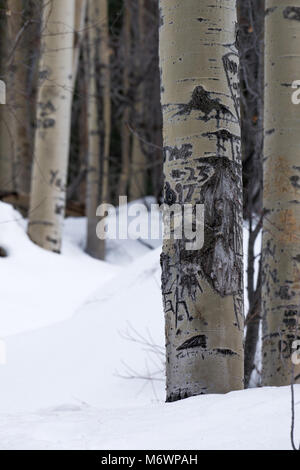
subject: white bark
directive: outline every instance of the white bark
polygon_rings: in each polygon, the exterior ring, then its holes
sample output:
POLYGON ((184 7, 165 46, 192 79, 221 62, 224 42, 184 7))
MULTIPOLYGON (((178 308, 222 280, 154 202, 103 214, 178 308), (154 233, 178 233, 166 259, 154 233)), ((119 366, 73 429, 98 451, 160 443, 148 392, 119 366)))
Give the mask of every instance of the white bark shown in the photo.
POLYGON ((234 0, 223 0, 216 2, 209 0, 192 0, 186 1, 160 0, 161 14, 160 43, 160 56, 165 159, 164 167, 165 177, 165 204, 191 204, 195 210, 196 204, 204 204, 204 247, 196 250, 188 250, 185 244, 187 240, 164 240, 162 258, 162 282, 166 327, 167 367, 167 400, 171 401, 199 394, 214 393, 224 393, 243 388, 243 299, 242 198, 238 80, 238 58, 235 44, 236 36, 236 8, 234 0))
POLYGON ((61 247, 63 223, 65 211, 66 189, 69 151, 71 114, 73 52, 75 1, 45 0, 44 5, 42 39, 42 51, 40 67, 40 83, 38 95, 37 124, 31 194, 28 234, 33 241, 43 248, 60 253, 61 247))
MULTIPOLYGON (((265 134, 264 157, 264 203, 265 213, 263 231, 263 272, 262 281, 263 345, 263 384, 269 386, 279 386, 291 384, 293 342, 300 339, 299 321, 300 311, 300 164, 299 153, 300 143, 299 120, 299 106, 292 103, 292 82, 300 78, 300 0, 266 0, 265 63, 265 134)), ((300 382, 300 365, 294 367, 296 380, 300 382)))

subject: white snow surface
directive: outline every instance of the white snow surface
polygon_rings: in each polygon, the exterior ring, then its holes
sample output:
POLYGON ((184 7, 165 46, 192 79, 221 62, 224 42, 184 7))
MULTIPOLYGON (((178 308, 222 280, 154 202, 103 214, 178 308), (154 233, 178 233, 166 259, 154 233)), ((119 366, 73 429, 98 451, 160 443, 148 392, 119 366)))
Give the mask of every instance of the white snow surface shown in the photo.
MULTIPOLYGON (((164 404, 164 324, 160 285, 160 242, 154 242, 152 250, 138 240, 109 241, 107 262, 96 261, 84 253, 86 219, 66 219, 62 255, 49 253, 34 245, 26 236, 26 221, 9 205, 0 202, 0 245, 8 251, 8 258, 0 258, 0 339, 6 350, 6 363, 0 366, 0 449, 261 449, 291 449, 289 436, 291 417, 290 392, 289 387, 252 389, 223 395, 201 396, 170 404, 164 404)), ((300 440, 300 386, 296 386, 296 432, 300 440)))

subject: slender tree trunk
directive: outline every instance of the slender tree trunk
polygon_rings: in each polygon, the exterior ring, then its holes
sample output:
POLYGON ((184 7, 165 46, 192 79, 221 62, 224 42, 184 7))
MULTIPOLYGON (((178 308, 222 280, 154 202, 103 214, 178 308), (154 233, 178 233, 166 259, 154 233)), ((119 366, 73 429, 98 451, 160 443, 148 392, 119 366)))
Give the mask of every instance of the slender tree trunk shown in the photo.
POLYGON ((8 195, 15 191, 14 177, 13 166, 13 138, 11 133, 10 124, 10 110, 8 109, 8 105, 1 105, 0 108, 0 194, 4 195, 8 195))
MULTIPOLYGON (((265 122, 264 171, 264 203, 265 213, 263 231, 263 275, 262 298, 263 328, 263 384, 269 386, 279 386, 291 384, 291 358, 293 341, 300 338, 298 327, 300 302, 300 175, 299 152, 300 141, 299 124, 299 106, 292 103, 292 81, 300 78, 300 0, 290 1, 266 0, 266 11, 265 54, 266 60, 265 77, 265 122)), ((300 365, 295 367, 296 382, 300 380, 300 365)))
POLYGON ((145 27, 144 22, 144 0, 138 0, 138 44, 136 44, 136 63, 135 70, 138 77, 138 84, 135 93, 134 120, 134 124, 135 132, 133 136, 131 169, 130 182, 130 200, 136 200, 146 196, 146 170, 147 160, 141 144, 141 137, 143 137, 145 125, 144 120, 144 106, 145 77, 141 76, 143 70, 144 54, 144 31, 145 27))
POLYGON ((84 34, 85 19, 86 15, 87 4, 87 0, 75 0, 75 32, 74 41, 73 64, 73 88, 75 88, 76 80, 78 72, 79 63, 81 47, 84 34))
POLYGON ((0 0, 0 6, 1 10, 0 15, 0 78, 6 85, 6 105, 0 105, 0 193, 5 194, 9 194, 15 190, 14 177, 13 154, 14 146, 13 144, 14 140, 11 131, 11 127, 12 113, 13 109, 11 103, 11 86, 8 79, 7 66, 9 44, 8 37, 8 24, 6 12, 7 10, 7 2, 4 0, 0 0))
POLYGON ((241 112, 242 147, 244 178, 244 216, 249 225, 247 287, 249 308, 247 316, 245 342, 245 388, 249 386, 251 375, 255 367, 255 357, 259 337, 261 313, 261 274, 256 285, 255 265, 256 261, 254 249, 261 227, 261 218, 258 223, 256 218, 261 217, 263 211, 262 202, 262 177, 263 143, 263 106, 264 84, 264 27, 265 9, 264 0, 238 0, 239 22, 239 38, 241 90, 241 112))
POLYGON ((12 105, 13 107, 13 117, 11 120, 11 131, 14 141, 14 153, 16 184, 16 189, 19 195, 28 197, 30 190, 33 146, 33 132, 31 116, 31 110, 32 106, 30 93, 29 92, 30 84, 29 80, 30 60, 29 56, 35 53, 30 49, 32 36, 37 34, 36 28, 37 20, 34 14, 32 3, 18 0, 8 0, 8 6, 11 13, 9 20, 9 37, 11 46, 13 49, 13 55, 10 60, 10 85, 13 89, 12 105))
POLYGON ((121 196, 127 195, 130 169, 130 161, 131 143, 130 134, 128 126, 130 117, 129 94, 130 83, 129 76, 130 73, 129 68, 131 48, 131 14, 128 0, 125 0, 124 18, 123 21, 123 48, 124 52, 123 57, 123 89, 124 95, 127 101, 124 108, 122 119, 122 130, 121 134, 122 142, 122 165, 119 186, 119 192, 121 196))
MULTIPOLYGON (((76 163, 77 177, 71 178, 72 182, 68 188, 67 195, 68 205, 70 200, 76 199, 76 201, 79 205, 78 209, 84 213, 86 201, 86 185, 87 165, 88 143, 87 132, 88 134, 87 123, 87 97, 88 69, 89 67, 88 62, 86 42, 87 34, 86 26, 87 6, 87 0, 75 0, 75 15, 74 38, 73 63, 73 78, 72 85, 74 94, 72 110, 72 119, 78 120, 78 158, 76 163), (78 115, 76 114, 78 107, 78 115)), ((70 155, 71 159, 70 163, 72 166, 72 151, 70 155)), ((72 132, 72 124, 71 126, 71 134, 72 132)), ((72 145, 72 137, 71 139, 71 147, 72 145)))
POLYGON ((141 131, 142 140, 139 140, 140 144, 145 155, 144 163, 139 173, 141 181, 147 184, 143 195, 147 195, 148 185, 151 184, 149 188, 154 196, 159 200, 162 194, 163 180, 163 173, 162 168, 163 164, 162 123, 162 110, 160 104, 160 81, 158 44, 159 42, 159 7, 158 3, 151 0, 145 0, 144 6, 143 25, 143 51, 141 55, 142 59, 140 75, 142 82, 142 114, 140 127, 141 131))
POLYGON ((152 147, 152 152, 148 158, 148 163, 152 162, 151 174, 152 188, 152 192, 158 201, 161 199, 163 186, 163 161, 162 110, 160 104, 160 82, 159 59, 159 21, 160 17, 158 4, 148 0, 146 3, 146 11, 148 14, 148 25, 149 23, 149 13, 152 20, 148 28, 145 40, 145 53, 150 54, 152 65, 149 72, 145 74, 146 86, 144 101, 145 110, 144 119, 148 129, 150 125, 150 134, 147 140, 154 143, 155 147, 152 147))
MULTIPOLYGON (((81 97, 80 104, 80 115, 79 120, 80 124, 79 135, 79 161, 81 172, 82 174, 84 171, 84 176, 81 181, 76 191, 76 198, 79 202, 81 207, 85 208, 86 204, 87 184, 87 177, 88 157, 89 143, 88 120, 88 102, 89 98, 88 94, 89 82, 89 73, 88 66, 89 62, 87 52, 87 47, 84 46, 84 56, 83 60, 84 64, 84 67, 79 79, 79 92, 81 97)), ((87 42, 85 37, 84 43, 87 42)))
POLYGON ((244 368, 243 341, 243 268, 242 237, 242 201, 238 77, 238 57, 235 45, 236 8, 234 0, 223 0, 216 3, 209 0, 182 2, 170 0, 160 0, 161 14, 160 43, 160 58, 162 85, 162 102, 164 123, 165 173, 164 197, 167 205, 179 204, 204 205, 204 245, 196 250, 187 250, 186 240, 165 239, 161 258, 162 268, 162 288, 164 303, 166 327, 167 366, 167 401, 172 401, 199 394, 214 393, 224 393, 243 388, 244 368))
POLYGON ((109 163, 111 120, 110 83, 110 58, 108 24, 108 7, 107 0, 89 0, 89 45, 90 67, 89 92, 88 113, 89 139, 88 171, 87 190, 87 209, 88 225, 87 252, 94 257, 100 259, 105 259, 105 241, 98 238, 96 232, 96 227, 99 220, 96 216, 96 211, 99 204, 107 202, 109 195, 109 163), (99 68, 100 94, 100 100, 99 97, 97 83, 97 72, 99 68))
POLYGON ((109 42, 109 5, 108 0, 101 0, 100 8, 103 12, 103 21, 100 32, 100 87, 101 97, 103 129, 102 134, 103 157, 102 186, 102 198, 103 202, 109 202, 110 198, 109 177, 110 148, 111 140, 111 84, 110 61, 111 52, 109 42))
POLYGON ((245 388, 249 388, 252 373, 255 368, 255 358, 256 354, 259 335, 261 320, 261 267, 260 265, 259 273, 256 290, 251 301, 251 307, 249 310, 246 320, 246 328, 247 326, 245 341, 245 358, 244 362, 245 372, 245 388))
POLYGON ((28 232, 29 236, 35 243, 44 248, 59 253, 61 249, 63 223, 65 211, 66 189, 70 135, 72 91, 73 43, 74 29, 74 1, 45 0, 44 4, 43 21, 42 53, 40 67, 40 83, 38 95, 37 126, 35 145, 28 232))
POLYGON ((94 21, 98 23, 99 19, 96 16, 96 11, 98 7, 95 0, 88 0, 88 20, 87 24, 88 32, 88 48, 87 52, 89 72, 88 81, 88 101, 87 105, 88 121, 88 140, 87 183, 86 212, 88 225, 87 242, 86 251, 94 257, 104 259, 105 255, 105 242, 97 238, 96 231, 96 227, 98 220, 96 216, 97 208, 101 201, 101 197, 100 193, 101 189, 101 153, 100 116, 98 102, 96 67, 98 56, 97 52, 99 44, 98 43, 99 36, 94 21))

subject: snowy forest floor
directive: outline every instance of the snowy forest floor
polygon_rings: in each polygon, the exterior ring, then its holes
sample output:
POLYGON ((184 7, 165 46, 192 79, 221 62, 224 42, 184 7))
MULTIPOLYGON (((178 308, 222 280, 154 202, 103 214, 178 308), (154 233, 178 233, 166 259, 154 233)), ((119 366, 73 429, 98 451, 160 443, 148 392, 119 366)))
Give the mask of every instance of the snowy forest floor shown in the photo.
MULTIPOLYGON (((6 363, 0 366, 0 449, 291 449, 289 437, 291 419, 290 388, 259 388, 223 395, 201 396, 170 404, 164 404, 164 326, 160 286, 159 254, 161 250, 160 241, 153 242, 153 250, 138 240, 108 241, 107 262, 96 261, 84 253, 85 219, 66 219, 62 256, 46 252, 30 242, 26 235, 26 222, 10 205, 0 203, 0 246, 6 249, 9 255, 1 260, 0 307, 0 339, 6 350, 6 363)), ((300 386, 296 386, 296 431, 300 440, 300 386)))

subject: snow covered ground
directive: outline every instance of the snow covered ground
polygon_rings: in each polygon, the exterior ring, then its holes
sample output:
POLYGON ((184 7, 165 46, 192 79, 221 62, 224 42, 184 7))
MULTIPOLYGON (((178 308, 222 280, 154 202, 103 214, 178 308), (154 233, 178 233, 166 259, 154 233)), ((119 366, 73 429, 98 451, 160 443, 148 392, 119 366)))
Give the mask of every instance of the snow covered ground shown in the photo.
MULTIPOLYGON (((0 338, 6 349, 6 364, 0 366, 0 449, 289 449, 290 411, 290 390, 286 388, 254 389, 221 396, 202 396, 171 404, 164 404, 163 350, 164 328, 160 289, 159 242, 153 244, 152 250, 139 241, 110 241, 108 247, 108 259, 105 263, 94 260, 84 253, 85 219, 70 219, 66 221, 63 252, 60 256, 42 250, 31 243, 25 233, 26 224, 22 217, 7 204, 0 203, 0 245, 8 251, 9 257, 0 259, 0 338)), ((300 424, 300 387, 296 386, 296 424, 300 424)), ((300 425, 297 432, 300 439, 300 425)))
MULTIPOLYGON (((225 396, 217 395, 195 397, 173 404, 149 404, 142 407, 134 407, 105 409, 100 407, 93 407, 83 403, 75 405, 62 405, 27 414, 0 415, 0 449, 86 449, 90 450, 101 449, 109 450, 126 449, 156 449, 175 450, 186 449, 209 450, 218 449, 283 450, 291 448, 289 439, 290 421, 290 392, 288 388, 271 389, 256 389, 231 393, 225 396)), ((298 398, 300 398, 300 390, 298 385, 298 398)))

